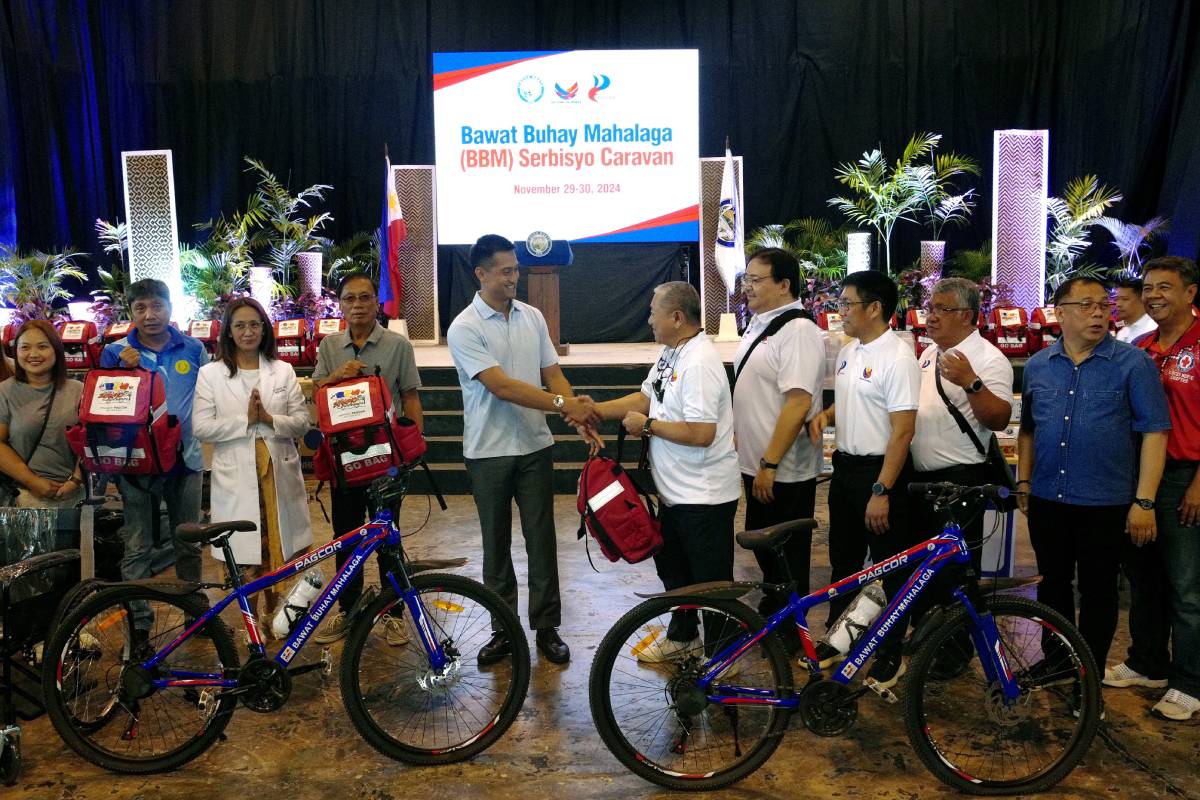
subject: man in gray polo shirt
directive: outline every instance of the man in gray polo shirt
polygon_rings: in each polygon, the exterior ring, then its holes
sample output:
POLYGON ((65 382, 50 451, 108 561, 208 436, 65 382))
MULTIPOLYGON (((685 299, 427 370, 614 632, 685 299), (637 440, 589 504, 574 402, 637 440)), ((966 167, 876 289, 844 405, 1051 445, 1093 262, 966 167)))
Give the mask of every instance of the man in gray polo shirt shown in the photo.
MULTIPOLYGON (((497 591, 516 612, 517 584, 511 557, 512 501, 517 501, 528 560, 529 617, 539 651, 553 663, 567 663, 571 653, 556 631, 561 621, 553 499, 553 440, 544 415, 555 411, 577 423, 587 423, 595 407, 589 397, 575 397, 559 365, 542 312, 515 299, 519 271, 514 246, 509 240, 495 234, 481 237, 471 249, 470 261, 482 288, 449 327, 447 339, 462 389, 464 402, 464 457, 482 530, 484 554, 483 575, 485 584, 497 591)), ((481 666, 497 662, 510 652, 510 643, 498 632, 477 654, 481 666)))
MULTIPOLYGON (((379 304, 376 284, 368 275, 357 273, 343 277, 338 286, 339 305, 348 326, 345 331, 328 336, 321 341, 312 378, 318 387, 357 376, 374 374, 377 367, 392 396, 396 414, 411 418, 423 431, 423 415, 418 392, 421 385, 412 346, 408 339, 377 324, 379 304)), ((333 533, 335 538, 350 532, 364 524, 369 513, 366 486, 337 488, 331 488, 333 533)), ((362 593, 363 581, 361 573, 345 587, 339 598, 339 612, 313 637, 317 643, 329 643, 342 638, 347 631, 351 612, 362 593)), ((339 571, 352 552, 344 548, 336 554, 336 565, 339 571)))

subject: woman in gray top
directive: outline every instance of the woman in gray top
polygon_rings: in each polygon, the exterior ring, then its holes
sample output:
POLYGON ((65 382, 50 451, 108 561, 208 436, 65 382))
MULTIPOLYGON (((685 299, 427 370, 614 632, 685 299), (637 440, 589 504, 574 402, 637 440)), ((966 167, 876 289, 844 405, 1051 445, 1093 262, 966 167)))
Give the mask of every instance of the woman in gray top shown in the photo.
POLYGON ((14 341, 16 360, 14 376, 0 383, 0 470, 18 483, 21 488, 15 503, 18 507, 68 507, 78 501, 82 494, 82 475, 76 458, 67 445, 65 429, 78 421, 78 409, 83 387, 79 381, 67 378, 63 345, 52 325, 44 320, 30 320, 22 325, 14 341))

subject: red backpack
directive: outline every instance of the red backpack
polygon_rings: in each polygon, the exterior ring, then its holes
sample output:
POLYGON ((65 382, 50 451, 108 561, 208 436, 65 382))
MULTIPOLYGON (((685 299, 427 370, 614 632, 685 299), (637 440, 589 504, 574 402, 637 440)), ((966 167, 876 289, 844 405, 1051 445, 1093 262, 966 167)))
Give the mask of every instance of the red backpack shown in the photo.
POLYGON ((164 379, 156 372, 139 368, 127 369, 94 369, 87 374, 80 403, 78 423, 66 430, 66 437, 71 450, 82 460, 83 468, 89 472, 158 475, 166 474, 174 468, 180 447, 182 430, 175 416, 168 414, 164 379))
POLYGON ((623 426, 618 433, 617 461, 603 455, 589 456, 580 476, 577 508, 580 514, 580 525, 576 539, 582 539, 588 530, 599 544, 604 555, 612 563, 622 558, 629 564, 638 563, 654 555, 664 545, 656 508, 648 493, 642 490, 620 463, 624 432, 623 426))
POLYGON ((413 420, 395 415, 390 393, 383 379, 377 375, 351 378, 317 388, 314 394, 319 428, 324 437, 313 458, 314 476, 320 481, 332 481, 338 488, 364 485, 388 473, 388 469, 417 462, 426 452, 426 442, 413 420))

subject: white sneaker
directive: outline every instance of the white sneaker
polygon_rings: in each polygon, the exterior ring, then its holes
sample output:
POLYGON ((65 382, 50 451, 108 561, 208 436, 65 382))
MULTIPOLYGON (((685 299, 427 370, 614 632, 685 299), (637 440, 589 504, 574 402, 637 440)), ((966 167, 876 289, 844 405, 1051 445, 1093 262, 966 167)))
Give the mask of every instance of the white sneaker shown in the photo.
POLYGON ((1102 684, 1109 687, 1122 688, 1133 686, 1138 686, 1152 688, 1167 688, 1168 679, 1152 679, 1130 668, 1123 662, 1113 667, 1106 666, 1102 684))
POLYGON ((1175 689, 1169 689, 1158 703, 1153 706, 1152 711, 1164 718, 1169 720, 1182 721, 1190 720, 1200 709, 1200 700, 1175 689))
POLYGON ((631 649, 631 654, 635 656, 639 662, 652 664, 669 662, 681 660, 691 655, 699 654, 701 647, 699 637, 686 642, 678 642, 666 638, 665 632, 656 632, 641 641, 631 649))
POLYGON ((388 645, 398 647, 407 644, 410 640, 404 631, 403 623, 401 619, 395 617, 390 614, 385 614, 382 619, 383 624, 386 632, 385 639, 388 645))
POLYGON ((330 644, 343 638, 348 631, 349 623, 348 615, 343 611, 338 611, 318 633, 313 636, 313 641, 319 644, 330 644))

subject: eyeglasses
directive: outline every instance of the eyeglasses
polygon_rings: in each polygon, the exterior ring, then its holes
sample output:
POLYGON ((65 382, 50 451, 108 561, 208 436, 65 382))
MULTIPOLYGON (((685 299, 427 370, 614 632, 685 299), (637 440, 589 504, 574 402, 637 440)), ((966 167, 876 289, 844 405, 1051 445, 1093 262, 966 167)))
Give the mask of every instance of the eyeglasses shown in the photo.
POLYGON ((247 322, 242 322, 234 323, 231 327, 236 333, 251 332, 259 332, 263 327, 263 323, 260 321, 251 321, 247 322))
POLYGON ((1073 305, 1078 306, 1080 311, 1086 315, 1090 314, 1098 309, 1111 313, 1114 304, 1107 300, 1100 300, 1088 299, 1081 301, 1058 302, 1055 307, 1069 306, 1073 305))
POLYGON ((740 283, 745 288, 752 288, 756 286, 760 283, 769 279, 767 276, 751 276, 748 274, 744 274, 740 279, 740 283))
POLYGON ((847 311, 851 306, 858 305, 868 305, 877 301, 848 301, 839 299, 837 302, 837 308, 842 311, 847 311))
POLYGON ((373 303, 377 301, 377 296, 374 294, 363 294, 361 295, 351 295, 343 296, 339 298, 341 304, 348 306, 352 306, 361 304, 364 305, 373 303))
POLYGON ((946 314, 956 312, 973 310, 968 307, 949 307, 938 305, 927 305, 922 307, 922 310, 928 315, 940 316, 946 314))

